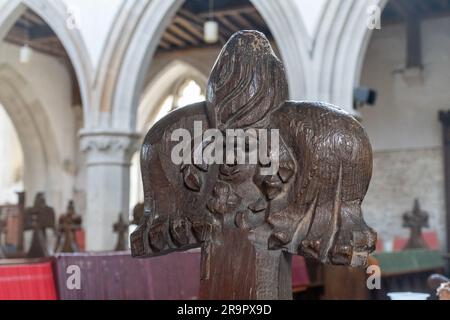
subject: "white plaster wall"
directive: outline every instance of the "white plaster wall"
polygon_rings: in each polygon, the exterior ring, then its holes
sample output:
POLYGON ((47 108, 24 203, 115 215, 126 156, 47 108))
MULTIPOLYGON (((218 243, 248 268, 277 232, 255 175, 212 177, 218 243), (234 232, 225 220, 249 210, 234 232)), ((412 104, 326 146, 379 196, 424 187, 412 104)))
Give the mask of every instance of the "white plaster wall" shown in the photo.
POLYGON ((197 69, 207 77, 208 77, 212 67, 220 51, 220 48, 207 48, 203 49, 193 49, 182 55, 178 53, 172 53, 156 54, 150 66, 147 74, 146 85, 151 82, 152 79, 169 64, 174 61, 177 60, 184 62, 192 66, 197 69))
POLYGON ((320 23, 323 14, 325 10, 329 0, 295 0, 300 15, 308 34, 311 38, 315 37, 317 29, 320 23))
POLYGON ((368 49, 362 76, 361 84, 376 89, 379 95, 376 107, 372 108, 368 107, 361 109, 361 114, 375 150, 395 150, 399 148, 424 148, 441 145, 441 132, 437 114, 438 110, 445 110, 450 108, 450 92, 449 88, 450 78, 450 18, 427 20, 422 23, 422 49, 424 69, 423 74, 423 84, 408 84, 400 70, 404 67, 406 47, 405 42, 405 30, 403 25, 386 26, 380 31, 374 33, 368 49))
POLYGON ((374 33, 367 52, 362 77, 361 84, 376 89, 379 95, 375 108, 367 107, 361 110, 362 122, 367 130, 374 149, 374 169, 372 182, 363 206, 366 218, 384 240, 399 235, 407 236, 408 232, 402 228, 401 214, 412 208, 414 198, 419 198, 423 208, 430 213, 430 229, 438 231, 441 243, 445 242, 445 222, 444 175, 441 133, 441 126, 438 120, 438 110, 450 108, 450 92, 449 88, 450 78, 450 18, 441 19, 427 20, 422 23, 422 48, 424 69, 421 77, 406 78, 402 72, 405 62, 405 30, 403 25, 385 26, 381 30, 374 33))
MULTIPOLYGON (((59 211, 63 209, 73 193, 73 186, 74 174, 72 168, 76 165, 74 161, 77 148, 76 131, 74 116, 74 111, 71 105, 71 80, 66 67, 58 60, 52 57, 34 52, 31 62, 27 64, 20 64, 18 60, 19 54, 19 47, 4 42, 0 44, 0 64, 8 64, 18 72, 32 89, 45 111, 51 125, 48 129, 48 134, 52 134, 56 139, 56 145, 60 158, 61 173, 60 182, 62 186, 61 190, 55 190, 55 194, 52 205, 59 211)), ((30 195, 27 201, 31 201, 34 195, 30 195)), ((36 114, 36 117, 43 116, 36 114)))
POLYGON ((2 105, 0 103, 0 154, 3 155, 0 159, 0 204, 12 204, 17 203, 17 196, 15 192, 23 190, 23 156, 21 146, 17 134, 13 125, 2 105))
POLYGON ((95 70, 97 68, 102 55, 103 49, 108 38, 110 31, 113 27, 114 20, 121 6, 126 0, 62 0, 67 8, 67 19, 75 18, 81 34, 85 43, 95 70))

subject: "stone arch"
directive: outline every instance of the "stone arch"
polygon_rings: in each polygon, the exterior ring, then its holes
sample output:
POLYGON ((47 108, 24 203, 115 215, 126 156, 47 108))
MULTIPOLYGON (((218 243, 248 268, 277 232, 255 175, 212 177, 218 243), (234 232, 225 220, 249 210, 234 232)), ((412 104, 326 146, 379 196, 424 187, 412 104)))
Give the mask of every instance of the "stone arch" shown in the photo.
POLYGON ((63 200, 61 192, 61 157, 57 147, 56 138, 51 129, 51 125, 44 109, 33 90, 21 76, 9 65, 2 64, 0 67, 0 102, 10 117, 13 124, 16 129, 21 144, 24 157, 24 186, 28 196, 27 202, 30 204, 34 196, 38 192, 43 191, 46 193, 49 203, 60 205, 63 200))
MULTIPOLYGON (((183 0, 169 0, 165 1, 151 1, 145 9, 141 18, 133 30, 132 38, 127 45, 127 50, 124 55, 117 78, 112 103, 112 110, 101 110, 111 113, 113 127, 123 131, 134 131, 136 123, 136 111, 145 76, 161 37, 176 12, 182 5, 183 0)), ((308 46, 305 42, 308 37, 297 12, 298 8, 292 0, 279 1, 257 0, 250 0, 265 20, 272 32, 287 70, 291 98, 297 98, 307 95, 307 89, 304 75, 308 73, 308 46)))
POLYGON ((83 40, 78 30, 67 28, 66 14, 67 8, 61 0, 48 1, 44 2, 37 0, 12 0, 6 2, 2 7, 0 4, 0 41, 4 38, 17 20, 27 9, 31 9, 45 21, 55 33, 65 49, 69 57, 75 71, 82 99, 84 120, 86 124, 90 122, 91 87, 93 70, 92 64, 83 40))
POLYGON ((194 80, 205 88, 207 81, 207 76, 191 65, 185 62, 179 60, 175 60, 157 73, 143 92, 141 101, 138 108, 137 131, 145 135, 145 125, 152 121, 152 118, 154 118, 159 110, 158 108, 162 101, 172 90, 175 85, 188 79, 194 80))
POLYGON ((317 98, 328 101, 335 104, 354 114, 353 107, 353 87, 358 84, 361 75, 363 62, 366 52, 373 30, 368 28, 367 23, 369 18, 368 11, 369 6, 378 6, 381 12, 389 0, 375 0, 365 1, 351 0, 343 3, 337 2, 330 2, 328 6, 322 23, 319 27, 314 58, 316 67, 318 71, 317 84, 317 98))

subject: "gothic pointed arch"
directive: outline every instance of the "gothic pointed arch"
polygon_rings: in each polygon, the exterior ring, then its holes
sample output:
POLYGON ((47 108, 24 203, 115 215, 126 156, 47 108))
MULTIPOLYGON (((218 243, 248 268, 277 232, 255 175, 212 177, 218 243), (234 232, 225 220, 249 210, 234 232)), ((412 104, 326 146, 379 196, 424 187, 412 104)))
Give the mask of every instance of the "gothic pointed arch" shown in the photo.
POLYGON ((44 2, 37 0, 11 0, 0 6, 0 40, 2 40, 17 20, 27 9, 31 10, 43 19, 55 33, 65 49, 69 57, 75 71, 82 99, 84 119, 86 123, 90 122, 91 89, 93 69, 92 64, 83 40, 79 32, 76 28, 71 29, 67 27, 67 23, 68 15, 66 5, 60 0, 48 1, 44 2))
POLYGON ((61 174, 63 174, 61 167, 61 156, 57 146, 56 138, 49 119, 36 94, 24 78, 9 65, 0 64, 0 103, 5 109, 15 127, 21 144, 24 157, 24 185, 25 189, 29 195, 28 202, 38 192, 45 192, 50 203, 58 203, 62 200, 61 187, 61 174))
MULTIPOLYGON (((133 131, 136 125, 136 116, 145 75, 163 33, 169 24, 173 16, 184 2, 180 0, 169 0, 167 1, 152 1, 143 8, 139 21, 134 24, 133 35, 126 43, 127 49, 122 58, 113 91, 110 87, 110 91, 112 95, 109 104, 101 104, 104 108, 103 113, 110 113, 112 126, 127 131, 133 131)), ((281 56, 285 63, 290 84, 290 93, 292 98, 299 98, 307 96, 307 89, 305 76, 308 72, 308 61, 309 57, 306 32, 297 13, 298 7, 292 0, 280 1, 250 0, 265 20, 273 34, 279 48, 281 56)))

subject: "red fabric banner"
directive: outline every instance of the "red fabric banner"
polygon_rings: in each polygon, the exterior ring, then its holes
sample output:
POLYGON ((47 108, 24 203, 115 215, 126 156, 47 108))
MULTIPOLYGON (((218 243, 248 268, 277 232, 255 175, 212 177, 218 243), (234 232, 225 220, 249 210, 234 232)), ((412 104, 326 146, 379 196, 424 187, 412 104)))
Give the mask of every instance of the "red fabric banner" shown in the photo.
POLYGON ((57 300, 56 288, 53 275, 51 262, 47 262, 45 263, 40 263, 24 265, 0 265, 0 300, 57 300))
POLYGON ((301 256, 293 256, 292 259, 292 286, 294 289, 299 287, 308 286, 310 283, 310 281, 306 264, 305 259, 301 256))

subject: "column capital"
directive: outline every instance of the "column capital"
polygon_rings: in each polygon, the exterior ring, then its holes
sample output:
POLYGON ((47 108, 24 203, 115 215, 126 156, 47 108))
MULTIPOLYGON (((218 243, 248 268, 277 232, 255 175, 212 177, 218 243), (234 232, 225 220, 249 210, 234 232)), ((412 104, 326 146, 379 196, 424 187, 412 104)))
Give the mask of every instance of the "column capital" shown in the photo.
POLYGON ((140 140, 141 134, 134 132, 129 132, 114 130, 81 130, 79 134, 81 151, 86 155, 86 162, 88 166, 105 165, 122 165, 129 166, 132 156, 138 149, 138 143, 140 140))

